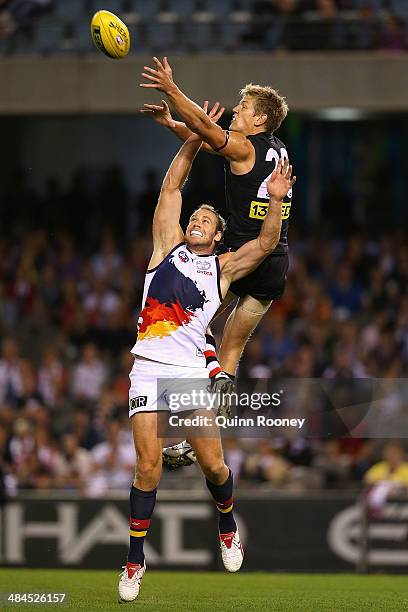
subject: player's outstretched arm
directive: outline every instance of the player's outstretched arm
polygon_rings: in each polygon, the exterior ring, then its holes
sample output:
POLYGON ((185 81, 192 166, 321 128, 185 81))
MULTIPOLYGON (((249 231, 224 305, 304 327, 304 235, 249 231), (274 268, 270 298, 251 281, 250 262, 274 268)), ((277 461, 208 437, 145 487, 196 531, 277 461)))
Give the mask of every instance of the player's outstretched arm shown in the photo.
POLYGON ((179 221, 181 213, 182 203, 182 197, 181 190, 188 176, 195 157, 201 146, 202 142, 196 135, 192 135, 182 146, 174 158, 164 178, 158 202, 154 214, 152 231, 153 235, 153 253, 149 267, 155 267, 169 253, 174 246, 183 241, 184 237, 179 221))
POLYGON ((246 243, 235 252, 225 254, 220 256, 221 276, 221 288, 223 296, 227 293, 230 284, 252 272, 267 256, 273 252, 278 243, 281 230, 281 209, 284 198, 296 181, 296 177, 292 177, 292 168, 287 159, 283 165, 280 160, 266 185, 270 200, 267 214, 263 222, 259 236, 255 239, 246 243))
POLYGON ((249 140, 242 135, 235 132, 228 133, 210 119, 205 111, 182 92, 173 80, 172 70, 166 56, 161 63, 158 58, 154 56, 155 69, 145 66, 142 75, 150 83, 141 83, 140 86, 146 88, 153 88, 163 92, 167 95, 179 116, 184 120, 187 128, 201 137, 203 141, 209 145, 213 151, 218 152, 232 161, 246 161, 254 152, 253 147, 249 140))
MULTIPOLYGON (((140 111, 140 112, 149 116, 157 123, 167 128, 177 136, 181 141, 185 141, 194 133, 183 122, 177 121, 172 117, 170 109, 166 101, 162 100, 162 105, 157 105, 145 103, 140 111)), ((219 102, 215 103, 212 108, 208 112, 209 102, 205 101, 202 108, 212 122, 217 123, 225 111, 225 108, 221 106, 219 102)), ((217 154, 207 143, 203 143, 202 149, 210 153, 217 154)))

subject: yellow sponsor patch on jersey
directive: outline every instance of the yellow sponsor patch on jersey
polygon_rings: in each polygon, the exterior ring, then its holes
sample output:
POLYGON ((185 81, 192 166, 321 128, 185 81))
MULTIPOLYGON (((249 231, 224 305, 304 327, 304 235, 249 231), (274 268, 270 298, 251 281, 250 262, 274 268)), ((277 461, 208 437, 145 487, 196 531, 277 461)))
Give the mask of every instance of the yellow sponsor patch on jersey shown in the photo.
POLYGON ((291 202, 287 202, 282 204, 282 217, 281 215, 282 220, 286 220, 289 218, 290 214, 291 206, 291 202))
POLYGON ((250 207, 249 217, 254 219, 258 219, 263 220, 266 216, 268 210, 269 204, 270 203, 265 203, 256 201, 252 201, 250 207))
MULTIPOLYGON (((255 219, 263 220, 266 216, 269 207, 269 203, 260 202, 256 201, 252 201, 250 207, 249 217, 255 219)), ((290 217, 291 203, 292 202, 282 203, 282 220, 286 220, 290 217)))

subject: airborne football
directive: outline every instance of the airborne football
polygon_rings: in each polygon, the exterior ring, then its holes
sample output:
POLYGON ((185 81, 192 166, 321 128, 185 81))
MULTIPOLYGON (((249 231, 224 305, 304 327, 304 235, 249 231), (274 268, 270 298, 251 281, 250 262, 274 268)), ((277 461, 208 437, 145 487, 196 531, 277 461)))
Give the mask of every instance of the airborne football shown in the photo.
POLYGON ((124 22, 112 13, 106 10, 99 10, 93 17, 91 23, 91 35, 95 46, 107 56, 113 59, 123 59, 129 53, 130 47, 130 34, 128 28, 124 22))
POLYGON ((408 111, 404 84, 408 70, 408 0, 0 0, 0 131, 3 143, 0 167, 0 493, 0 609, 9 612, 40 602, 49 609, 93 612, 116 610, 122 602, 145 612, 188 610, 192 612, 405 612, 408 608, 408 183, 408 111))

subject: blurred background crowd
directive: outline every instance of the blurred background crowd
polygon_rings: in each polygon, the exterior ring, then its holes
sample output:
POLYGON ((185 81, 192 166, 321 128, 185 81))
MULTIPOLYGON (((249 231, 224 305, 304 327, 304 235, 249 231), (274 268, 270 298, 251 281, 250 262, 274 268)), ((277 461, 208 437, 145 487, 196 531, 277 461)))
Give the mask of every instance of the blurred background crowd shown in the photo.
MULTIPOLYGON (((140 211, 137 233, 125 240, 126 218, 112 216, 114 223, 96 231, 88 216, 104 207, 100 194, 91 199, 75 181, 66 192, 49 186, 42 195, 30 189, 21 176, 2 192, 3 230, 0 242, 0 463, 3 486, 11 494, 20 489, 48 490, 56 488, 79 491, 82 495, 102 495, 109 490, 127 488, 134 470, 134 453, 127 415, 129 375, 146 266, 151 252, 150 221, 157 195, 154 179, 136 197, 140 211)), ((240 368, 240 377, 264 378, 279 376, 291 378, 371 378, 398 379, 408 376, 408 250, 406 236, 401 229, 380 237, 370 235, 365 229, 333 233, 328 225, 308 229, 305 235, 294 214, 290 235, 291 266, 285 296, 271 307, 245 351, 240 368)), ((382 445, 375 440, 346 438, 338 440, 316 435, 283 440, 275 433, 271 439, 225 440, 226 456, 237 477, 243 484, 300 489, 360 486, 368 469, 381 458, 382 445)), ((197 470, 184 470, 183 479, 172 473, 164 475, 174 486, 186 484, 186 478, 201 486, 197 470)), ((404 402, 384 406, 390 415, 407 412, 404 402)), ((223 320, 216 322, 213 330, 219 342, 223 320)), ((404 448, 395 451, 403 463, 404 448)))
MULTIPOLYGON (((134 454, 127 416, 129 375, 145 271, 152 250, 149 230, 163 172, 174 144, 150 121, 131 116, 39 117, 27 116, 0 118, 2 134, 10 151, 0 168, 1 243, 0 247, 0 491, 64 489, 95 497, 113 489, 126 490, 133 474, 134 454)), ((309 109, 309 115, 291 113, 279 134, 288 146, 298 175, 290 228, 290 270, 285 295, 269 310, 247 348, 240 367, 240 378, 361 379, 402 380, 408 372, 408 258, 406 194, 408 187, 406 146, 408 127, 405 115, 369 115, 359 109, 309 109)), ((0 53, 26 55, 60 53, 95 54, 89 35, 89 18, 96 9, 109 9, 122 17, 130 27, 135 52, 259 52, 407 50, 408 0, 66 0, 0 0, 0 53)), ((405 448, 365 437, 334 439, 326 429, 283 440, 276 433, 269 439, 225 440, 226 457, 238 480, 246 485, 296 489, 361 487, 369 469, 384 457, 392 472, 405 479, 405 448)), ((185 196, 188 213, 200 198, 223 209, 223 163, 203 156, 196 160, 185 196)), ((389 392, 376 421, 384 433, 392 421, 392 437, 402 437, 400 423, 408 424, 407 397, 389 392)), ((183 479, 170 472, 165 474, 171 486, 200 485, 196 469, 184 470, 183 479)), ((224 320, 214 323, 214 332, 219 342, 224 320)))
POLYGON ((0 49, 7 53, 87 53, 92 51, 89 34, 89 16, 97 9, 108 9, 122 17, 131 28, 132 34, 137 42, 136 51, 140 52, 178 49, 188 51, 232 51, 287 50, 292 51, 373 50, 378 49, 399 52, 407 49, 407 30, 408 8, 406 0, 148 0, 111 0, 102 3, 97 0, 0 0, 0 36, 3 40, 0 49))

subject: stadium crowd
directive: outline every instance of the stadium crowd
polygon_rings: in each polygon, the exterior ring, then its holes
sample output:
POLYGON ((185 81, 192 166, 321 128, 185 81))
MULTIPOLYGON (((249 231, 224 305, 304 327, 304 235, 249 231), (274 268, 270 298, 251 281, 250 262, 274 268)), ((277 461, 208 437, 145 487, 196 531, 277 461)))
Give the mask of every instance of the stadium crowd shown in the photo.
MULTIPOLYGON (((101 495, 112 489, 126 489, 131 479, 134 454, 127 416, 129 373, 132 362, 130 351, 134 341, 145 272, 151 249, 150 235, 140 233, 129 241, 118 240, 112 227, 106 227, 98 238, 91 223, 86 230, 86 220, 75 230, 57 230, 60 211, 73 212, 73 198, 79 207, 85 206, 79 185, 64 195, 50 185, 40 207, 40 197, 24 187, 23 181, 13 181, 14 190, 2 194, 3 230, 0 242, 0 463, 3 485, 10 494, 22 489, 48 490, 56 488, 79 491, 82 495, 101 495), (35 219, 38 227, 24 225, 23 219, 35 219), (49 211, 47 224, 40 212, 49 211)), ((340 379, 379 378, 390 381, 408 376, 408 246, 402 231, 376 238, 357 231, 344 238, 319 228, 303 236, 294 225, 291 232, 291 266, 285 295, 269 310, 247 348, 240 367, 240 377, 262 378, 280 376, 299 379, 340 379)), ((225 439, 226 456, 238 479, 248 486, 262 482, 266 487, 304 488, 360 486, 366 472, 381 456, 381 442, 367 437, 335 439, 325 431, 313 431, 311 435, 282 438, 275 432, 271 439, 225 439)), ((380 431, 387 437, 386 427, 393 423, 392 436, 399 437, 401 419, 408 417, 403 396, 389 394, 381 409, 380 431)), ((195 468, 185 470, 183 481, 199 487, 195 468)), ((147 189, 140 198, 154 201, 156 194, 147 189)), ((164 476, 174 484, 182 481, 170 472, 164 476)), ((222 328, 221 320, 213 326, 219 341, 222 328)))

